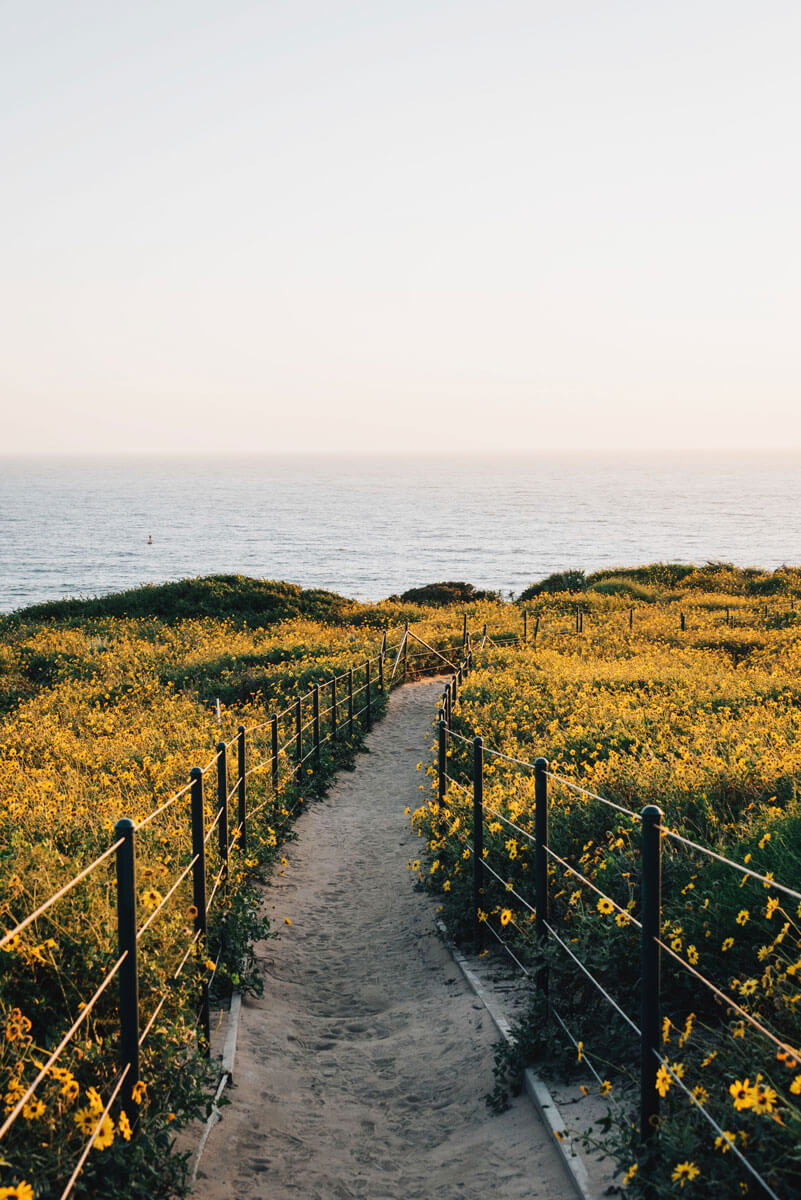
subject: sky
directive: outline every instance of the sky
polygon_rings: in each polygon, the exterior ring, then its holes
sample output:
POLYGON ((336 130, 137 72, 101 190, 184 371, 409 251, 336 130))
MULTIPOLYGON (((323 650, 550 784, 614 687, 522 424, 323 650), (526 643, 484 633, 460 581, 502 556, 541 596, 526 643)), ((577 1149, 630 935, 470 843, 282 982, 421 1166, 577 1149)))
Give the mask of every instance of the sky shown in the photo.
POLYGON ((796 0, 632 2, 617 0, 375 0, 347 3, 337 0, 0 0, 0 453, 419 452, 801 449, 801 161, 799 154, 801 7, 796 0))

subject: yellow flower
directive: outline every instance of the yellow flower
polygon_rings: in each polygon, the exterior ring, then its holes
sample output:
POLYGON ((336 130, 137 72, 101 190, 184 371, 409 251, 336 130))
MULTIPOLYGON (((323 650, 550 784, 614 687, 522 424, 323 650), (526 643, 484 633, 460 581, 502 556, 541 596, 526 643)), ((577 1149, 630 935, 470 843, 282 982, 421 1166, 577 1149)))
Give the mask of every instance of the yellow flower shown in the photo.
POLYGON ((505 926, 509 924, 512 919, 512 910, 506 908, 501 911, 500 915, 500 919, 501 925, 505 926))
POLYGON ((751 1106, 752 1110, 758 1114, 772 1114, 777 1106, 778 1100, 777 1093, 771 1088, 757 1081, 753 1089, 753 1097, 751 1106))
POLYGON ((733 937, 727 937, 722 944, 721 949, 723 952, 727 952, 734 945, 734 941, 733 937))
POLYGON ((97 1133, 92 1144, 98 1149, 103 1150, 112 1144, 114 1140, 114 1124, 107 1113, 103 1118, 97 1133))
POLYGON ((88 1134, 92 1132, 97 1118, 90 1108, 85 1107, 77 1110, 74 1114, 73 1119, 80 1132, 84 1134, 88 1134))
POLYGON ((583 1048, 584 1044, 582 1040, 577 1043, 577 1062, 581 1062, 583 1058, 583 1048))
POLYGON ((718 1136, 715 1140, 715 1148, 719 1149, 725 1154, 731 1147, 734 1142, 735 1135, 732 1131, 723 1130, 723 1136, 718 1136))
POLYGON ((102 1111, 104 1107, 102 1099, 94 1087, 89 1087, 86 1092, 87 1099, 89 1103, 90 1110, 97 1115, 102 1111))
POLYGON ((754 1100, 754 1091, 748 1078, 742 1081, 735 1081, 729 1088, 729 1092, 732 1097, 735 1109, 739 1111, 751 1108, 754 1100))
POLYGON ((638 1164, 634 1163, 629 1167, 624 1176, 623 1181, 623 1186, 628 1186, 632 1181, 636 1175, 638 1170, 638 1164))
POLYGON ((154 888, 149 888, 144 891, 141 898, 143 906, 148 909, 155 909, 160 902, 162 898, 161 894, 154 888))
POLYGON ((129 1120, 127 1114, 123 1111, 119 1114, 118 1126, 118 1130, 120 1134, 125 1141, 130 1141, 132 1132, 129 1120))
POLYGON ((697 948, 693 945, 689 945, 687 949, 687 957, 690 964, 694 966, 698 964, 699 958, 697 948))
POLYGON ((141 1079, 134 1084, 132 1091, 132 1099, 137 1105, 141 1105, 147 1098, 147 1093, 146 1084, 141 1079))
POLYGON ((599 913, 603 915, 608 915, 614 911, 614 904, 608 899, 603 897, 598 900, 596 907, 599 913))
POLYGON ((216 968, 215 962, 209 958, 209 959, 204 960, 204 965, 209 972, 214 972, 216 968))
POLYGON ((599 1088, 599 1095, 605 1095, 611 1093, 612 1089, 612 1083, 608 1080, 604 1080, 601 1084, 599 1088))
POLYGON ((685 1162, 677 1164, 672 1173, 671 1178, 673 1182, 678 1182, 683 1189, 685 1182, 694 1180, 700 1174, 700 1170, 693 1162, 685 1161, 685 1162))
POLYGON ((748 910, 742 909, 744 910, 740 910, 736 918, 736 923, 739 925, 744 926, 749 919, 750 914, 748 910))
POLYGON ((801 1074, 795 1076, 795 1077, 790 1085, 789 1089, 791 1093, 797 1095, 801 1094, 801 1074))
POLYGON ((25 1181, 21 1181, 18 1185, 12 1186, 0 1187, 0 1200, 34 1200, 34 1194, 32 1186, 25 1181))
POLYGON ((292 922, 291 923, 291 919, 286 916, 284 918, 284 922, 287 926, 291 926, 292 922))
POLYGON ((663 1098, 666 1095, 670 1087, 672 1080, 669 1072, 664 1064, 660 1064, 656 1075, 655 1086, 656 1089, 663 1098))

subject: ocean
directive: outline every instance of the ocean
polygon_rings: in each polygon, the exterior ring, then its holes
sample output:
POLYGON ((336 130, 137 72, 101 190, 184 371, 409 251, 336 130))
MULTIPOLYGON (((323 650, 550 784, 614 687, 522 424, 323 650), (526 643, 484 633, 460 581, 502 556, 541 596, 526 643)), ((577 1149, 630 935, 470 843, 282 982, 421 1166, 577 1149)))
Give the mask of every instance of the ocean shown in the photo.
POLYGON ((713 559, 771 568, 801 561, 801 453, 755 455, 470 457, 94 458, 0 458, 0 612, 65 596, 90 596, 189 576, 235 573, 330 589, 358 599, 373 600, 425 583, 453 578, 512 595, 553 571, 575 566, 588 570, 663 560, 702 563, 713 559))

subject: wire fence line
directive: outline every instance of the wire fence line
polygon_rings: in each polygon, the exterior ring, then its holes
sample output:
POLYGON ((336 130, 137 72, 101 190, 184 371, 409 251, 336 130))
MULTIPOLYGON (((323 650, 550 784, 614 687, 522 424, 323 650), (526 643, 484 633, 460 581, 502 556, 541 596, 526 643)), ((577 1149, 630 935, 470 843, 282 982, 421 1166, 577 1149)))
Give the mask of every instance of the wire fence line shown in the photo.
POLYGON ((45 1076, 103 1002, 105 1007, 113 980, 119 979, 119 997, 111 1012, 117 1011, 119 1074, 62 1194, 65 1199, 73 1190, 103 1122, 116 1104, 135 1129, 136 1115, 133 1094, 140 1077, 139 1055, 173 995, 168 985, 151 997, 150 1016, 142 1021, 137 985, 142 938, 173 908, 180 888, 191 885, 193 901, 188 910, 196 926, 170 978, 176 982, 192 959, 200 995, 197 1014, 199 1048, 209 1055, 209 982, 218 968, 222 946, 210 974, 202 964, 209 915, 216 900, 227 893, 231 854, 246 854, 249 822, 276 806, 288 821, 302 806, 302 797, 297 795, 301 769, 313 758, 314 771, 324 765, 327 771, 335 767, 339 750, 350 754, 377 716, 387 692, 413 674, 440 673, 438 652, 405 657, 402 672, 395 681, 385 678, 386 656, 397 653, 404 660, 405 633, 391 648, 384 632, 379 653, 356 659, 348 670, 321 680, 278 712, 247 727, 241 724, 235 736, 220 742, 205 765, 191 769, 190 778, 137 823, 122 817, 117 823, 112 844, 0 937, 0 948, 16 948, 23 933, 94 872, 115 858, 117 870, 116 894, 118 957, 99 985, 0 1126, 0 1139, 7 1136, 45 1076), (150 889, 155 905, 142 923, 137 922, 136 839, 181 801, 187 801, 192 851, 163 896, 150 889), (257 805, 249 804, 248 782, 259 769, 271 771, 267 798, 257 805), (268 741, 262 734, 269 729, 270 752, 259 762, 248 766, 248 750, 268 741), (289 719, 293 722, 292 736, 278 744, 277 729, 289 719), (320 708, 320 690, 331 688, 330 703, 320 708), (215 863, 207 890, 208 857, 213 851, 215 863), (216 767, 216 789, 209 774, 216 767), (229 779, 229 754, 235 765, 229 779), (213 815, 206 819, 210 803, 213 815))
MULTIPOLYGON (((663 841, 672 841, 716 861, 765 886, 801 901, 800 892, 663 826, 661 810, 651 805, 637 813, 550 770, 544 757, 531 762, 487 745, 482 733, 455 729, 453 723, 461 682, 472 666, 469 657, 445 688, 438 708, 437 792, 440 809, 454 786, 468 803, 472 794, 473 891, 472 914, 474 948, 479 953, 487 930, 526 977, 533 977, 542 991, 547 1014, 556 1016, 548 988, 549 960, 545 952, 547 940, 553 942, 641 1042, 640 1101, 640 1137, 644 1143, 651 1137, 660 1106, 655 1074, 659 1065, 666 1065, 660 1053, 660 953, 666 953, 678 968, 714 995, 717 1000, 776 1047, 790 1062, 801 1063, 801 1051, 758 1019, 662 939, 661 850, 663 841), (641 830, 641 920, 636 917, 548 845, 548 782, 595 800, 638 824, 641 830), (635 928, 639 934, 641 961, 640 1025, 635 1022, 557 930, 549 917, 550 901, 547 862, 552 861, 599 897, 598 906, 600 913, 617 913, 617 923, 635 928), (534 833, 518 824, 496 806, 484 802, 484 753, 535 774, 534 833), (488 851, 484 849, 484 825, 489 818, 500 821, 534 849, 535 861, 533 905, 488 858, 488 851), (534 956, 539 965, 533 970, 520 958, 521 950, 496 931, 487 911, 487 884, 492 879, 501 887, 503 896, 513 896, 534 923, 534 956), (460 763, 462 779, 456 779, 449 747, 451 741, 461 746, 467 763, 460 763)), ((522 935, 521 947, 529 947, 529 930, 522 930, 507 907, 501 913, 501 923, 514 928, 522 935)), ((754 1165, 740 1152, 737 1157, 771 1197, 776 1196, 754 1165)), ((719 1134, 723 1132, 684 1084, 682 1088, 719 1134)), ((471 844, 456 824, 445 835, 457 837, 462 844, 471 844)), ((577 1043, 560 1016, 557 1023, 575 1047, 577 1043)))

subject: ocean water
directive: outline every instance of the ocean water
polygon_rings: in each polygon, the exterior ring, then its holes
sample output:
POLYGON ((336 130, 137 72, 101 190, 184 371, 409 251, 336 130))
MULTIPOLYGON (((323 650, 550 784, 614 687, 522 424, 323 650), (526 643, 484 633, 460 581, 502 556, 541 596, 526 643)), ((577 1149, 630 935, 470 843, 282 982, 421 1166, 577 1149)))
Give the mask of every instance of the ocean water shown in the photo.
POLYGON ((428 582, 454 578, 515 595, 532 581, 566 567, 597 568, 664 560, 702 563, 711 559, 768 567, 801 561, 801 453, 769 455, 669 456, 568 456, 468 458, 355 458, 323 457, 194 459, 184 458, 0 459, 0 612, 55 598, 97 595, 142 584, 215 573, 238 573, 327 588, 360 599, 377 599, 428 582))

